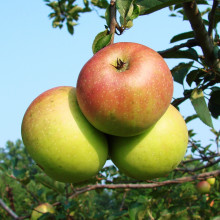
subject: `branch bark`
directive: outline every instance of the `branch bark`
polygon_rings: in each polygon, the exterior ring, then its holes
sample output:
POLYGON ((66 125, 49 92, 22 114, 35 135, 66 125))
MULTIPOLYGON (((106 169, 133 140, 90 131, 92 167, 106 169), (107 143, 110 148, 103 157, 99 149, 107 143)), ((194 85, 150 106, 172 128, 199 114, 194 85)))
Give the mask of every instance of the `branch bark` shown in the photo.
POLYGON ((219 0, 213 0, 213 5, 209 15, 209 26, 208 33, 211 38, 212 38, 212 32, 214 27, 215 19, 215 13, 219 3, 219 0))
POLYGON ((1 198, 0 200, 0 206, 14 219, 19 219, 19 218, 16 213, 7 206, 1 198))
POLYGON ((162 51, 158 51, 158 53, 162 56, 164 56, 168 53, 177 51, 182 48, 186 47, 190 48, 191 47, 198 46, 198 44, 196 40, 194 39, 190 39, 192 40, 189 40, 185 43, 183 43, 179 45, 177 45, 173 47, 162 51))
POLYGON ((184 12, 188 18, 192 28, 193 29, 196 41, 197 41, 201 48, 205 57, 205 60, 208 66, 213 67, 220 64, 218 58, 217 60, 214 54, 214 45, 212 40, 207 31, 203 22, 203 21, 202 17, 198 8, 195 0, 192 1, 183 3, 184 12))
MULTIPOLYGON (((102 189, 106 188, 107 189, 115 189, 122 188, 126 189, 131 188, 129 189, 148 188, 152 188, 159 187, 167 185, 184 183, 185 182, 191 182, 197 180, 197 179, 202 180, 206 179, 210 177, 215 177, 219 175, 220 175, 220 170, 215 170, 215 171, 203 173, 191 176, 178 178, 177 179, 169 180, 161 182, 156 182, 148 184, 105 184, 88 185, 88 186, 76 189, 74 193, 69 197, 70 199, 75 197, 85 192, 97 189, 102 189)), ((55 204, 53 205, 57 205, 59 204, 55 204)))

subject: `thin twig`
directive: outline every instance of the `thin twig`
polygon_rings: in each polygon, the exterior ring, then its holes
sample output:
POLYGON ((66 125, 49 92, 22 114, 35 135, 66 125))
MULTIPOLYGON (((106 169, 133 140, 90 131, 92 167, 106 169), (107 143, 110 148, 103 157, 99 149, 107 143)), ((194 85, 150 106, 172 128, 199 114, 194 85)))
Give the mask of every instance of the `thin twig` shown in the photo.
POLYGON ((2 199, 0 199, 0 206, 14 219, 18 219, 19 218, 15 212, 6 205, 2 199))
POLYGON ((190 48, 196 46, 198 46, 198 44, 196 40, 194 39, 190 39, 192 40, 189 40, 186 42, 179 45, 177 45, 173 47, 162 51, 158 51, 159 54, 164 57, 167 55, 165 54, 169 54, 168 53, 177 51, 182 48, 186 47, 190 48))
MULTIPOLYGON (((183 177, 171 180, 164 181, 162 182, 158 182, 147 184, 123 184, 100 184, 90 185, 80 188, 76 189, 76 190, 73 194, 69 196, 69 199, 71 199, 85 192, 97 189, 105 189, 103 188, 110 189, 120 189, 118 188, 129 189, 148 188, 152 188, 159 187, 167 185, 184 183, 185 182, 190 182, 194 181, 198 179, 201 180, 206 179, 210 177, 215 177, 219 175, 220 175, 220 170, 216 170, 214 171, 208 172, 195 175, 191 176, 183 177)), ((58 205, 57 202, 56 205, 58 205)))
POLYGON ((205 165, 199 167, 193 168, 195 169, 181 168, 176 168, 175 170, 179 171, 190 172, 192 173, 203 169, 206 168, 210 167, 220 162, 220 158, 214 161, 210 162, 209 162, 205 165))

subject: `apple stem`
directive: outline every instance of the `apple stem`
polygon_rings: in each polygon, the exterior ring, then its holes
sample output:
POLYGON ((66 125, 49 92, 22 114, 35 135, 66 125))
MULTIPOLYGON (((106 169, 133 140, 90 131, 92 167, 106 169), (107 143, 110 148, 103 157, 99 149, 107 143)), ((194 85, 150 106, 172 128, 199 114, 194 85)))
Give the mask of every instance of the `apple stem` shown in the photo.
POLYGON ((123 28, 121 27, 120 26, 117 21, 116 16, 116 0, 111 0, 110 3, 110 30, 109 34, 113 34, 112 35, 111 39, 110 44, 113 44, 114 42, 114 36, 116 32, 117 34, 116 29, 117 30, 120 32, 118 33, 120 36, 123 32, 123 28))

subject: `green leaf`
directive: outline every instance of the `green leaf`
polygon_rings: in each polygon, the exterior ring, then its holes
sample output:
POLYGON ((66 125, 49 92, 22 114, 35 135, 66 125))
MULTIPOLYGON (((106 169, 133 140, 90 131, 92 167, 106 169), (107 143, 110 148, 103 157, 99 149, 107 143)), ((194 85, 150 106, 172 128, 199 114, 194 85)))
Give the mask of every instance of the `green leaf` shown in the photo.
POLYGON ((211 92, 211 96, 209 100, 208 107, 210 111, 212 116, 217 119, 220 114, 220 88, 217 89, 211 92))
POLYGON ((76 24, 76 23, 69 21, 66 23, 68 31, 72 36, 74 32, 74 30, 73 26, 77 25, 76 24))
POLYGON ((167 7, 171 6, 175 4, 179 4, 190 1, 191 0, 137 0, 136 3, 139 6, 140 10, 140 15, 150 14, 151 13, 157 11, 166 7, 167 7))
POLYGON ((143 210, 143 204, 136 203, 130 206, 132 207, 129 207, 129 211, 128 211, 130 219, 131 220, 136 220, 136 217, 138 213, 142 208, 143 210))
POLYGON ((173 52, 170 52, 162 53, 160 54, 164 57, 162 58, 178 58, 191 59, 197 61, 198 59, 198 55, 196 51, 197 50, 192 49, 194 48, 190 48, 186 50, 171 51, 173 52))
POLYGON ((28 170, 24 169, 13 169, 13 174, 16 178, 21 179, 25 177, 26 175, 26 171, 28 170))
POLYGON ((176 35, 170 40, 170 43, 173 43, 178 41, 187 39, 192 38, 194 38, 194 32, 192 31, 188 32, 187 32, 176 35))
POLYGON ((103 48, 108 45, 109 45, 112 37, 112 34, 108 34, 108 31, 106 30, 104 31, 99 33, 95 38, 93 42, 92 49, 94 54, 96 53, 103 48))
POLYGON ((35 175, 35 181, 42 184, 48 188, 53 190, 59 193, 63 193, 64 191, 61 186, 61 184, 66 185, 63 183, 57 183, 57 181, 55 181, 46 175, 44 174, 39 174, 35 175))
POLYGON ((105 18, 107 26, 110 27, 111 18, 110 15, 110 7, 109 5, 106 9, 105 14, 105 18))
POLYGON ((127 16, 127 15, 129 16, 128 12, 130 12, 130 16, 132 14, 133 10, 133 0, 117 0, 116 3, 116 7, 118 11, 119 12, 121 17, 125 19, 127 16))
POLYGON ((183 85, 183 82, 186 75, 191 67, 192 67, 193 63, 194 62, 190 62, 188 63, 181 63, 174 67, 171 71, 172 75, 173 75, 174 81, 175 81, 183 85))
POLYGON ((132 15, 130 17, 131 20, 133 20, 139 16, 140 12, 140 10, 137 4, 132 5, 134 6, 133 9, 132 15))
POLYGON ((208 126, 212 128, 213 128, 213 125, 210 113, 207 105, 205 101, 204 95, 202 90, 197 88, 195 89, 194 89, 191 95, 190 99, 193 106, 197 114, 201 121, 207 125, 208 126))
POLYGON ((199 115, 195 114, 191 116, 188 116, 185 120, 186 124, 187 123, 199 117, 197 116, 199 115))
POLYGON ((5 171, 9 170, 8 169, 7 165, 3 163, 0 163, 0 170, 5 171))
POLYGON ((187 75, 186 80, 186 81, 191 88, 192 81, 193 82, 195 80, 198 74, 198 71, 197 70, 193 70, 187 75))
POLYGON ((100 8, 107 8, 108 6, 109 5, 107 0, 91 0, 91 3, 96 6, 100 8))

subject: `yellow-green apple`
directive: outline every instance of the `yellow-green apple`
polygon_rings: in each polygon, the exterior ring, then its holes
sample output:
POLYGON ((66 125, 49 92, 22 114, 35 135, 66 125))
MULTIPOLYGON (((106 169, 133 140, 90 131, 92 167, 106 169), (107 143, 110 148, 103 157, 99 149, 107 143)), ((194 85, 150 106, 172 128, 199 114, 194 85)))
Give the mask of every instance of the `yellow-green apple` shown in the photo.
MULTIPOLYGON (((44 204, 41 204, 35 208, 34 209, 32 212, 31 216, 31 220, 36 220, 40 218, 44 213, 49 213, 53 214, 55 213, 55 209, 54 208, 51 204, 47 203, 42 203, 44 204)), ((50 215, 50 218, 49 215, 47 219, 52 219, 50 215)))
POLYGON ((211 185, 214 185, 215 183, 215 178, 213 176, 212 178, 208 178, 206 181, 211 185))
POLYGON ((113 136, 109 137, 109 145, 110 157, 116 166, 123 172, 128 176, 134 178, 138 180, 145 180, 160 177, 165 175, 174 169, 180 163, 184 156, 186 152, 188 141, 188 133, 187 129, 186 124, 182 116, 176 108, 170 105, 165 113, 154 125, 149 128, 142 134, 136 136, 130 137, 119 137, 113 136))
POLYGON ((29 153, 39 166, 43 169, 46 174, 56 180, 64 182, 80 182, 88 179, 95 175, 103 166, 107 159, 108 151, 107 141, 105 135, 93 127, 82 114, 78 105, 76 98, 76 91, 74 87, 60 86, 49 90, 43 93, 33 101, 25 113, 22 124, 22 139, 29 153))
POLYGON ((211 188, 211 186, 208 182, 204 180, 205 181, 199 181, 201 182, 197 183, 196 187, 199 192, 203 194, 209 193, 211 188))
POLYGON ((85 116, 93 126, 105 133, 118 136, 133 136, 143 132, 157 121, 166 111, 170 103, 173 92, 173 82, 171 73, 164 59, 155 51, 150 48, 140 44, 128 42, 120 42, 108 46, 97 52, 83 67, 79 75, 76 88, 77 94, 77 100, 82 111, 85 116))

